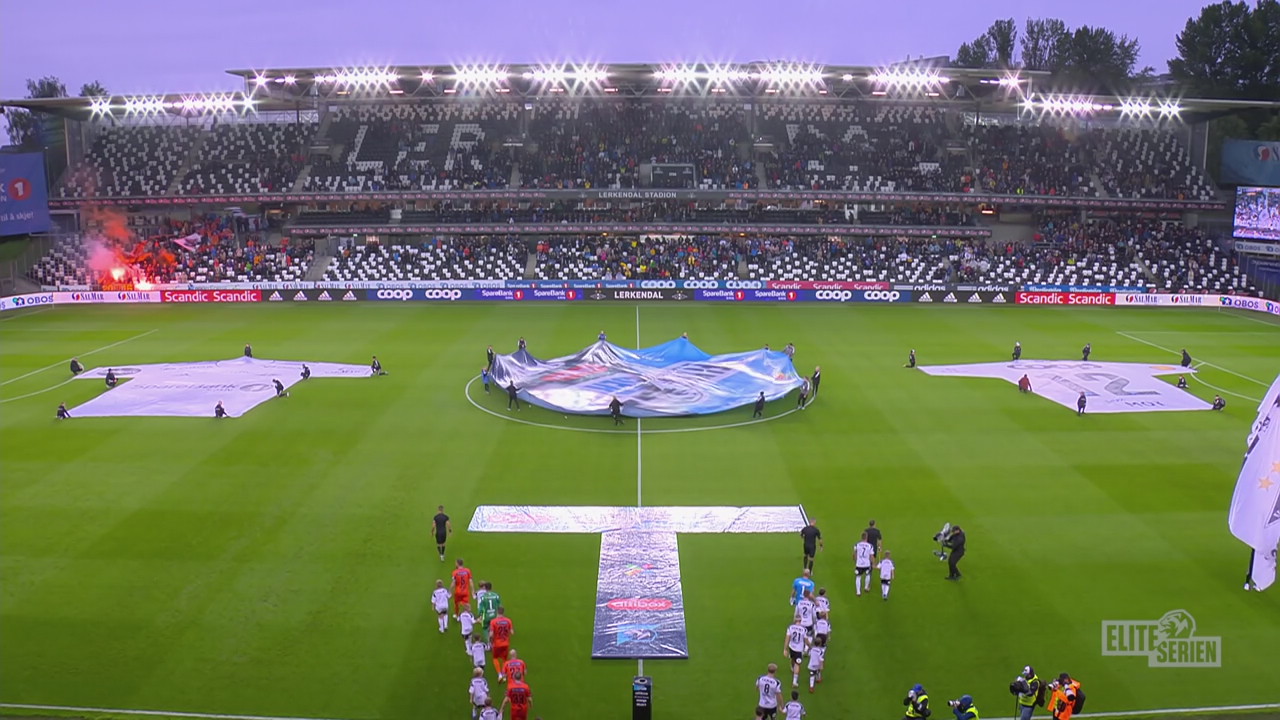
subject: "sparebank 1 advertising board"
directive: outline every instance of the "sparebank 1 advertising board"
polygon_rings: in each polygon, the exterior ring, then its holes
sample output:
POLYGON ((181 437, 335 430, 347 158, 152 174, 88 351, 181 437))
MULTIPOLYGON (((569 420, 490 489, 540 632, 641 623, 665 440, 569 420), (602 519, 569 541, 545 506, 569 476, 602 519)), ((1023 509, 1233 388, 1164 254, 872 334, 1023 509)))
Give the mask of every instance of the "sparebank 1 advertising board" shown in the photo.
POLYGON ((0 236, 6 236, 49 231, 51 225, 48 204, 43 155, 39 153, 0 153, 0 236))

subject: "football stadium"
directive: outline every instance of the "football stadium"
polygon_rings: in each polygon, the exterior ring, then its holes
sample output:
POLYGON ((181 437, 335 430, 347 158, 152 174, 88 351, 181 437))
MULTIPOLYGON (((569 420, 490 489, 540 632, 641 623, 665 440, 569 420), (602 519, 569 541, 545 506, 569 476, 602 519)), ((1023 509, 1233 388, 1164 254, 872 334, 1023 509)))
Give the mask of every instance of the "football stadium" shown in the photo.
POLYGON ((234 69, 238 92, 35 98, 0 101, 9 116, 35 118, 38 140, 0 151, 0 290, 0 713, 13 717, 198 718, 209 720, 398 720, 412 718, 865 718, 1277 717, 1280 713, 1280 592, 1273 587, 1280 526, 1280 177, 1276 141, 1217 137, 1218 117, 1280 110, 1276 97, 1213 97, 1165 81, 1094 93, 1056 71, 937 58, 875 67, 802 62, 437 65, 234 69))

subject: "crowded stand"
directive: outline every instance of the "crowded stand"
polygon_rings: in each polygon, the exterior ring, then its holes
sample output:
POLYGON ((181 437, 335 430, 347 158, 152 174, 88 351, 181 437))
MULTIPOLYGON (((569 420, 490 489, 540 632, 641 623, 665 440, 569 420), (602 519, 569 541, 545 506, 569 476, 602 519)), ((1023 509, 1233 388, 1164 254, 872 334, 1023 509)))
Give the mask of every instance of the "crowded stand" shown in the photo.
POLYGON ((1014 195, 1092 196, 1097 194, 1091 187, 1087 166, 1081 157, 1080 150, 1068 140, 1062 129, 1049 125, 987 126, 974 127, 969 138, 970 151, 975 159, 975 170, 961 176, 959 191, 1014 195))
POLYGON ((346 106, 337 110, 326 135, 340 155, 328 151, 312 155, 310 171, 303 189, 310 191, 338 191, 349 192, 399 190, 498 189, 509 187, 512 171, 510 152, 503 144, 519 133, 519 108, 513 103, 439 103, 422 105, 346 106))
POLYGON ((258 123, 250 124, 224 123, 215 126, 204 140, 199 152, 199 160, 185 174, 177 189, 180 195, 284 192, 289 190, 305 163, 304 144, 314 132, 314 126, 297 124, 258 123))
POLYGON ((1141 238, 1138 253, 1157 280, 1157 284, 1168 290, 1182 292, 1230 293, 1245 295, 1262 295, 1241 266, 1239 256, 1234 250, 1223 246, 1219 240, 1198 230, 1178 227, 1148 232, 1141 238))
POLYGON ((197 128, 160 126, 105 127, 81 162, 67 170, 57 191, 57 197, 74 198, 164 195, 187 158, 199 132, 197 128))
POLYGON ((578 236, 539 242, 536 248, 535 270, 538 279, 554 279, 573 278, 618 280, 641 279, 686 279, 727 280, 737 277, 737 266, 740 256, 739 241, 726 237, 644 236, 635 238, 597 237, 578 236))
POLYGON ((764 106, 759 119, 763 133, 773 141, 773 153, 764 160, 769 188, 798 190, 903 191, 933 192, 950 190, 948 181, 964 163, 945 151, 946 127, 940 110, 918 106, 806 104, 802 103, 772 103, 764 106))
POLYGON ((361 246, 347 245, 331 260, 323 279, 331 281, 484 280, 516 279, 524 275, 529 252, 526 245, 518 236, 477 236, 473 237, 440 237, 427 240, 418 245, 402 244, 383 245, 374 241, 361 246))

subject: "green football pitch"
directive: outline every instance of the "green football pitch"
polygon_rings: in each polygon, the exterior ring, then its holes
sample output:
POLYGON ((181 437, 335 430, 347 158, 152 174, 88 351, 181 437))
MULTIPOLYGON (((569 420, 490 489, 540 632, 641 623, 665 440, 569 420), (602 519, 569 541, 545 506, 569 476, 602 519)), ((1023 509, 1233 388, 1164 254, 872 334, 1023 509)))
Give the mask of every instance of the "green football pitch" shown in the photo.
MULTIPOLYGON (((16 705, 364 720, 465 717, 469 666, 455 627, 441 637, 427 597, 458 556, 503 594, 534 693, 534 715, 553 718, 627 718, 635 662, 590 660, 599 537, 466 533, 474 507, 486 504, 621 505, 674 505, 803 505, 825 533, 815 577, 832 598, 833 634, 824 684, 802 697, 811 718, 900 718, 905 690, 922 682, 945 717, 944 700, 971 693, 985 718, 1012 714, 1008 684, 1028 662, 1044 675, 1068 671, 1083 682, 1091 713, 1280 702, 1280 591, 1242 592, 1249 552, 1226 531, 1226 511, 1258 400, 1280 368, 1280 326, 1258 316, 1211 310, 986 307, 535 304, 312 304, 304 305, 58 308, 0 318, 0 702, 9 714, 49 714, 16 705), (508 420, 504 399, 471 385, 489 344, 509 353, 522 335, 535 355, 550 357, 581 349, 603 328, 617 344, 656 344, 685 333, 712 354, 795 342, 800 372, 823 366, 822 392, 808 411, 782 415, 794 401, 773 403, 768 422, 749 424, 750 407, 713 417, 644 421, 642 433, 580 432, 611 427, 607 418, 568 418, 533 407, 508 420), (103 390, 98 382, 70 382, 65 360, 77 354, 90 366, 235 358, 246 341, 264 358, 363 363, 377 353, 390 375, 364 380, 313 380, 237 419, 131 418, 53 420, 56 403, 80 404, 103 390), (910 347, 928 364, 1002 361, 1016 339, 1030 358, 1077 359, 1081 344, 1092 341, 1095 361, 1176 362, 1181 346, 1205 362, 1189 390, 1228 398, 1227 411, 1078 416, 999 380, 936 378, 902 367, 910 347), (1149 668, 1147 658, 1102 655, 1105 620, 1154 620, 1178 608, 1194 617, 1196 637, 1221 637, 1220 668, 1149 668), (899 570, 890 600, 855 595, 849 549, 871 517, 881 526, 899 570), (965 525, 969 543, 962 582, 948 583, 930 537, 947 521, 965 525), (428 523, 440 503, 454 519, 448 564, 438 561, 428 523)), ((647 662, 658 718, 748 718, 753 714, 755 678, 782 655, 790 583, 800 568, 800 538, 775 535, 684 535, 679 539, 690 658, 647 662)))

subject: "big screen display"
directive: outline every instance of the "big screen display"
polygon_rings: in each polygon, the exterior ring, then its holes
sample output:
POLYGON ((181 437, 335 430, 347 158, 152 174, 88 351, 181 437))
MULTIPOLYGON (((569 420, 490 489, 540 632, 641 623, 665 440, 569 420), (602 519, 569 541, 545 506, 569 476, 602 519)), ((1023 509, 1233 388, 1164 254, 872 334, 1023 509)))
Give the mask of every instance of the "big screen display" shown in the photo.
POLYGON ((1234 237, 1276 241, 1280 241, 1280 188, 1270 187, 1252 187, 1242 186, 1237 188, 1237 194, 1234 214, 1233 233, 1234 237))

